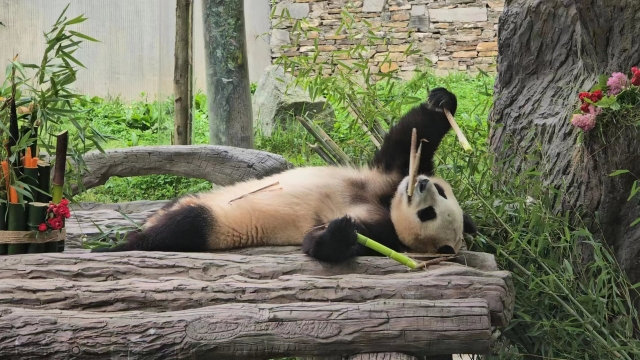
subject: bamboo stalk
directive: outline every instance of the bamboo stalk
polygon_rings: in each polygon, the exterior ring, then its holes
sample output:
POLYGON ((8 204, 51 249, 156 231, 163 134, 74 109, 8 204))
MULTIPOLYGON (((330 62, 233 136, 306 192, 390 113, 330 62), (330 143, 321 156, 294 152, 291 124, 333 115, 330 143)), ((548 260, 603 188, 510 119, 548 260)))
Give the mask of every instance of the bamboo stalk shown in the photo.
MULTIPOLYGON (((39 161, 37 165, 38 169, 38 183, 39 189, 48 194, 51 192, 50 186, 51 180, 51 167, 49 163, 43 161, 39 161)), ((48 195, 38 192, 37 197, 38 202, 48 203, 52 199, 50 195, 48 195)))
POLYGON ((68 131, 66 130, 57 135, 56 153, 52 186, 52 200, 54 204, 58 204, 62 200, 65 171, 68 140, 68 131))
POLYGON ((406 256, 396 252, 389 248, 381 244, 358 233, 357 235, 359 243, 384 255, 414 270, 418 265, 416 261, 406 256))
MULTIPOLYGON (((7 211, 8 207, 7 206, 8 203, 3 201, 4 202, 0 202, 0 231, 7 230, 7 211)), ((7 244, 0 244, 0 255, 5 255, 7 254, 8 248, 7 244)))
POLYGON ((324 148, 316 144, 313 144, 307 143, 309 147, 317 153, 327 164, 332 165, 337 165, 336 161, 326 152, 324 148))
POLYGON ((459 127, 456 122, 454 118, 450 112, 447 109, 443 108, 443 110, 447 118, 455 132, 461 144, 465 151, 472 151, 472 149, 469 143, 464 134, 459 127))
POLYGON ((322 129, 313 125, 312 122, 297 115, 296 118, 305 128, 319 143, 324 149, 328 153, 339 163, 342 165, 351 165, 351 162, 349 158, 331 139, 322 129))
POLYGON ((407 194, 410 198, 412 196, 415 186, 416 179, 417 175, 417 169, 418 167, 416 161, 416 154, 415 150, 417 141, 417 132, 416 128, 413 128, 412 132, 410 153, 409 174, 409 181, 408 185, 407 194))
MULTIPOLYGON (((9 231, 24 231, 26 228, 26 201, 21 203, 9 203, 8 208, 8 227, 7 225, 9 231)), ((25 244, 8 244, 7 251, 7 255, 21 254, 25 254, 28 248, 28 244, 24 243, 25 244)))
MULTIPOLYGON (((47 203, 32 202, 28 204, 27 226, 29 230, 33 231, 37 231, 40 224, 45 222, 46 218, 46 212, 48 205, 47 203)), ((46 250, 46 243, 32 243, 28 245, 27 253, 44 253, 46 250)))
POLYGON ((32 195, 32 201, 36 201, 38 192, 36 189, 38 188, 38 168, 29 166, 30 167, 24 166, 24 173, 23 182, 30 187, 28 188, 32 195))
MULTIPOLYGON (((55 204, 59 204, 63 196, 63 192, 67 151, 68 143, 68 131, 66 130, 57 135, 56 152, 56 159, 54 167, 54 171, 52 185, 52 202, 55 204)), ((57 251, 60 252, 64 251, 65 244, 65 240, 61 240, 57 242, 57 251)))

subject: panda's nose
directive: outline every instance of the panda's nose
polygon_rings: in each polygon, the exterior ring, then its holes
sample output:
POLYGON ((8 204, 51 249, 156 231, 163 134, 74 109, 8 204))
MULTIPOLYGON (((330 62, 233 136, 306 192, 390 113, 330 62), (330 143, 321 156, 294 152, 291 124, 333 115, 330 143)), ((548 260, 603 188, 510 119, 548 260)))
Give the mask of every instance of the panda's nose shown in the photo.
POLYGON ((418 191, 422 193, 425 192, 426 189, 429 182, 429 179, 423 179, 419 181, 418 181, 417 185, 418 191))

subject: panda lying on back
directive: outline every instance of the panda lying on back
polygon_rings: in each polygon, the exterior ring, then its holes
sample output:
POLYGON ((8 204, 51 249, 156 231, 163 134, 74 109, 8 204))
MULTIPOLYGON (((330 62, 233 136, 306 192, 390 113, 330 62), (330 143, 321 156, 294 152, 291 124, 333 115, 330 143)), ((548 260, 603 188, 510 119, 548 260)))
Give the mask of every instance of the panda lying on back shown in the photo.
POLYGON ((407 251, 437 253, 456 253, 463 244, 463 232, 476 233, 475 223, 461 209, 448 183, 433 176, 433 155, 450 126, 442 107, 455 114, 457 103, 456 96, 442 87, 431 90, 426 102, 410 110, 387 134, 380 149, 368 167, 358 168, 331 166, 297 168, 264 178, 246 181, 205 193, 191 194, 173 200, 148 219, 141 231, 127 234, 127 242, 110 248, 93 249, 94 252, 143 250, 154 251, 197 252, 255 246, 284 245, 301 245, 305 253, 319 260, 333 263, 364 255, 381 255, 358 243, 356 231, 398 252, 407 251), (407 193, 412 129, 417 129, 417 139, 424 139, 414 193, 410 198, 407 193))

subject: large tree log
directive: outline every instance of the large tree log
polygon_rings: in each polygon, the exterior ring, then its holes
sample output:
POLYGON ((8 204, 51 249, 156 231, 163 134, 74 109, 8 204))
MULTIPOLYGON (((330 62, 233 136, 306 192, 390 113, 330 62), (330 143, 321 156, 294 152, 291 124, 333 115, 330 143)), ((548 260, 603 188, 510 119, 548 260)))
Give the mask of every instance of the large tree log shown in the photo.
MULTIPOLYGON (((119 149, 109 149, 102 153, 98 151, 93 151, 86 154, 83 159, 90 172, 84 175, 82 183, 86 189, 102 185, 112 176, 126 177, 159 174, 164 174, 204 179, 221 186, 228 185, 241 181, 253 178, 260 178, 280 172, 292 166, 282 156, 262 151, 224 146, 204 145, 176 145, 172 146, 142 146, 119 149)), ((78 189, 74 187, 72 192, 77 193, 78 189)))
MULTIPOLYGON (((358 257, 342 264, 327 264, 314 260, 303 254, 299 248, 293 247, 296 252, 288 254, 247 255, 230 253, 180 253, 158 252, 129 252, 124 256, 118 253, 92 253, 86 252, 27 254, 23 256, 8 256, 0 257, 0 279, 62 279, 80 281, 107 281, 140 278, 155 279, 174 277, 181 277, 204 281, 216 281, 228 276, 240 276, 253 279, 274 279, 284 275, 306 275, 329 276, 350 274, 381 275, 409 273, 409 268, 385 257, 358 257)), ((497 271, 495 260, 492 255, 485 256, 481 253, 461 252, 459 258, 455 259, 457 263, 464 264, 478 270, 497 271)), ((447 261, 429 268, 434 269, 444 266, 457 266, 447 261)), ((279 247, 266 247, 275 250, 279 247)))
POLYGON ((358 274, 329 277, 299 275, 283 276, 273 280, 257 280, 233 275, 216 281, 204 281, 187 278, 129 279, 99 282, 75 281, 56 278, 43 280, 5 279, 0 283, 0 304, 48 309, 105 311, 137 310, 150 311, 184 310, 204 305, 222 304, 232 301, 255 303, 275 303, 309 301, 329 301, 360 302, 378 299, 407 298, 426 300, 480 298, 488 301, 492 322, 496 326, 505 326, 511 317, 513 298, 509 272, 484 272, 461 266, 445 266, 440 268, 405 274, 395 274, 383 276, 371 276, 358 274))
POLYGON ((606 144, 595 139, 586 143, 586 152, 580 157, 573 156, 578 129, 570 124, 571 111, 577 104, 577 93, 596 84, 598 75, 619 71, 629 73, 632 66, 640 64, 640 1, 634 0, 509 0, 500 19, 498 73, 495 89, 495 101, 490 118, 492 124, 491 147, 505 168, 510 167, 517 171, 528 168, 526 158, 541 144, 541 159, 547 159, 540 166, 544 182, 562 190, 562 198, 558 210, 581 210, 581 216, 586 223, 597 212, 600 224, 591 221, 590 229, 595 235, 603 237, 613 248, 618 260, 633 282, 640 281, 640 226, 628 227, 639 215, 637 203, 627 201, 634 176, 607 177, 617 169, 628 169, 634 174, 640 174, 640 138, 636 129, 613 130, 605 136, 606 144), (515 161, 505 161, 513 156, 515 161))
POLYGON ((248 359, 253 358, 266 359, 287 356, 325 356, 371 352, 402 352, 426 355, 450 354, 460 352, 481 354, 489 352, 490 327, 487 303, 479 299, 438 301, 396 300, 375 301, 363 304, 325 303, 263 304, 234 304, 211 306, 198 309, 163 313, 134 312, 100 313, 51 310, 34 310, 0 307, 0 359, 63 359, 76 358, 111 359, 115 357, 133 359, 248 359))

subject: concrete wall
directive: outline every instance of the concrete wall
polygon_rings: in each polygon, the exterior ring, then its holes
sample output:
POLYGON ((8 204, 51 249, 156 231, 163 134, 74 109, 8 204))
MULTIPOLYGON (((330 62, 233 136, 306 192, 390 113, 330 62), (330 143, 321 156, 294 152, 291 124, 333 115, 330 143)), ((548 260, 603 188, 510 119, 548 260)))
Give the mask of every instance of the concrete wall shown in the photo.
MULTIPOLYGON (((98 39, 100 43, 86 42, 76 57, 88 68, 80 70, 76 84, 79 91, 87 95, 109 96, 120 96, 125 99, 138 99, 141 92, 146 92, 151 100, 158 94, 165 96, 173 92, 172 80, 173 74, 175 30, 175 0, 101 0, 97 1, 79 0, 0 0, 0 21, 5 25, 0 27, 0 79, 4 81, 4 69, 8 61, 17 53, 22 62, 39 63, 45 48, 43 33, 48 31, 66 5, 70 3, 67 13, 68 19, 84 13, 88 20, 73 27, 78 31, 98 39)), ((269 0, 244 0, 250 77, 252 82, 257 82, 263 70, 271 61, 269 41, 270 13, 269 0)), ((194 65, 195 89, 205 90, 205 74, 202 26, 202 0, 194 0, 194 65)))

